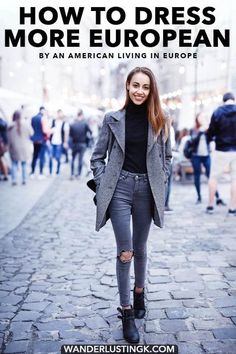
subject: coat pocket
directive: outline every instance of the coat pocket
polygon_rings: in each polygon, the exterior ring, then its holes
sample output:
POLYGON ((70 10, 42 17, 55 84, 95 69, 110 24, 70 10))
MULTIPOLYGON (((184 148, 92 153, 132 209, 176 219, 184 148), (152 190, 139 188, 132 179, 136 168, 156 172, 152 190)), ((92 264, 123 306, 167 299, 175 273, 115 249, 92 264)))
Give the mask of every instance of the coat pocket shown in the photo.
POLYGON ((126 176, 128 175, 123 172, 121 172, 119 176, 118 181, 126 180, 128 176, 126 176))

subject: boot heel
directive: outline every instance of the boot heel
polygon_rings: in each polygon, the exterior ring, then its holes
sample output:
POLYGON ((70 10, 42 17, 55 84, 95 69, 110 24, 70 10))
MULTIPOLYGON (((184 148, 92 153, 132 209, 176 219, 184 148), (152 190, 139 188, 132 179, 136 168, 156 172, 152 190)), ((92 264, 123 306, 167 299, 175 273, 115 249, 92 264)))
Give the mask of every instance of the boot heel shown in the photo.
POLYGON ((123 335, 126 341, 130 343, 138 343, 140 339, 138 330, 135 324, 135 321, 134 312, 133 308, 129 309, 125 309, 117 308, 121 315, 118 315, 117 317, 122 320, 123 331, 123 335))

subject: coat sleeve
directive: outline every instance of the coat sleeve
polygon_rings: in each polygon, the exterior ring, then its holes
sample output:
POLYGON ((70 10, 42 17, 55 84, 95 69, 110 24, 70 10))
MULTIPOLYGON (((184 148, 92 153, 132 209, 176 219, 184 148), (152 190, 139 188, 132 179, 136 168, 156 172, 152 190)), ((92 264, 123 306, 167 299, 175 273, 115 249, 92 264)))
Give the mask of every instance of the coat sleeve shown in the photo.
POLYGON ((166 182, 171 172, 172 149, 171 138, 171 117, 169 111, 165 109, 164 112, 165 117, 166 121, 165 125, 161 132, 162 134, 162 141, 163 147, 162 151, 163 161, 164 170, 166 177, 166 182), (166 138, 167 135, 167 140, 166 138))
POLYGON ((100 180, 105 170, 106 166, 106 162, 105 162, 107 155, 109 140, 110 131, 107 122, 107 116, 105 116, 103 122, 99 135, 98 139, 91 157, 90 162, 90 167, 93 172, 94 178, 94 180, 97 186, 100 184, 100 180))
POLYGON ((171 172, 171 167, 172 151, 170 135, 170 129, 168 129, 168 137, 165 143, 165 163, 164 165, 165 173, 167 177, 168 178, 171 172))
POLYGON ((166 177, 166 182, 171 172, 172 148, 171 141, 171 131, 170 133, 171 128, 171 124, 170 115, 168 111, 166 109, 164 112, 166 120, 166 122, 165 126, 162 130, 162 134, 163 154, 163 162, 164 170, 166 177), (167 134, 167 140, 165 137, 167 134))

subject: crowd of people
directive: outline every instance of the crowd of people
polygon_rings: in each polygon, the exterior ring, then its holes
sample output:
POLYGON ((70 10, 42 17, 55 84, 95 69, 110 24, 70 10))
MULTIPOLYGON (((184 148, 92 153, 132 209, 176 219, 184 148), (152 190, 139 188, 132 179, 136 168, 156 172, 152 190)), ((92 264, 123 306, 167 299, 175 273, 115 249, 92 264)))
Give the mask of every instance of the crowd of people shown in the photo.
MULTIPOLYGON (((1 179, 7 182, 10 174, 13 187, 19 183, 18 172, 21 166, 21 181, 23 185, 27 183, 27 176, 32 179, 36 178, 40 180, 53 175, 60 176, 62 155, 64 155, 64 159, 66 163, 70 163, 70 179, 79 178, 81 174, 84 163, 84 156, 87 149, 93 146, 95 135, 90 127, 88 122, 85 118, 82 109, 78 111, 77 115, 73 121, 69 123, 61 109, 58 109, 55 117, 49 117, 45 107, 41 106, 38 113, 31 118, 31 122, 28 122, 24 117, 21 110, 15 111, 12 118, 12 122, 8 124, 5 120, 0 119, 0 163, 1 179), (30 171, 27 170, 30 164, 30 171), (7 157, 11 157, 9 162, 7 157)), ((87 172, 89 172, 89 166, 87 166, 87 172)))
MULTIPOLYGON (((214 198, 216 201, 216 205, 220 205, 225 206, 226 204, 221 197, 217 188, 217 183, 220 177, 225 173, 230 173, 231 185, 230 200, 228 208, 228 215, 236 215, 236 111, 235 96, 230 92, 223 94, 223 104, 214 111, 209 124, 203 112, 196 115, 194 127, 191 129, 184 129, 176 135, 176 140, 172 143, 173 154, 174 158, 172 162, 172 168, 174 171, 174 178, 178 180, 181 177, 182 171, 181 167, 187 160, 190 164, 184 166, 188 168, 188 172, 192 173, 197 196, 196 204, 202 204, 201 185, 201 176, 204 172, 208 180, 209 192, 208 204, 205 211, 210 214, 214 214, 214 198)), ((167 202, 169 199, 170 187, 172 175, 169 178, 167 193, 167 202)), ((171 211, 168 204, 166 204, 166 211, 171 211)))
MULTIPOLYGON (((28 175, 31 179, 36 178, 40 180, 55 174, 59 177, 61 169, 62 155, 65 163, 70 163, 70 180, 79 179, 84 165, 86 170, 85 175, 90 173, 89 163, 84 160, 86 151, 92 152, 92 148, 97 137, 93 132, 88 121, 84 116, 82 109, 79 109, 76 118, 69 123, 63 111, 59 108, 54 118, 49 116, 47 110, 42 106, 37 114, 31 118, 30 122, 25 119, 21 110, 14 111, 11 124, 0 117, 0 177, 2 181, 8 181, 10 174, 13 187, 19 183, 18 172, 21 167, 21 184, 26 184, 28 175)), ((235 96, 231 93, 226 93, 223 97, 223 104, 213 114, 209 125, 208 120, 203 112, 196 115, 194 128, 177 131, 173 128, 173 119, 171 118, 170 136, 173 156, 171 170, 166 189, 166 195, 165 212, 173 212, 170 206, 170 199, 172 180, 177 181, 183 178, 183 166, 194 183, 197 197, 196 204, 202 203, 201 186, 201 177, 204 173, 209 181, 209 199, 206 212, 212 214, 214 210, 214 198, 217 205, 226 205, 217 188, 218 177, 224 172, 230 172, 232 182, 231 187, 231 197, 229 205, 229 214, 235 214, 236 200, 236 111, 235 96), (190 149, 189 155, 184 151, 190 149)))

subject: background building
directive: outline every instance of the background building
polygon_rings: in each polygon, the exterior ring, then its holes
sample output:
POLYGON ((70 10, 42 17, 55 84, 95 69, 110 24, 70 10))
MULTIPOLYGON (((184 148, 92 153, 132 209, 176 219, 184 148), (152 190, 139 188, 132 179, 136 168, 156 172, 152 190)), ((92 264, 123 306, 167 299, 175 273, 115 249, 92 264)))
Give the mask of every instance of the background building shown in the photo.
MULTIPOLYGON (((24 48, 4 48, 4 28, 19 29, 19 3, 12 1, 14 5, 10 7, 7 3, 2 2, 0 6, 1 20, 0 31, 1 35, 0 54, 0 108, 8 119, 14 110, 22 104, 28 107, 28 112, 33 111, 41 104, 46 104, 49 109, 54 110, 60 106, 70 114, 74 114, 75 110, 81 105, 96 108, 115 109, 123 105, 125 79, 128 71, 137 65, 150 67, 156 74, 164 107, 168 107, 171 112, 175 117, 179 128, 190 127, 193 123, 195 114, 199 111, 205 111, 209 117, 214 108, 220 103, 222 94, 227 90, 232 90, 236 92, 236 66, 235 23, 232 18, 235 5, 232 1, 226 0, 226 2, 214 1, 206 6, 214 5, 216 9, 216 22, 213 27, 221 29, 231 28, 231 47, 207 48, 203 45, 197 48, 178 48, 176 44, 168 48, 159 47, 152 51, 163 53, 188 52, 197 53, 198 59, 163 59, 160 54, 160 59, 43 59, 39 59, 39 52, 59 53, 61 48, 35 48, 28 46, 24 48)), ((92 28, 96 28, 92 14, 88 12, 79 26, 81 34, 86 33, 92 28)), ((104 44, 103 48, 94 48, 93 52, 144 52, 145 48, 108 48, 104 44)), ((73 52, 91 52, 91 49, 82 35, 80 49, 74 48, 73 52)), ((53 2, 52 6, 58 7, 66 4, 61 0, 53 2)), ((48 6, 44 0, 36 7, 37 11, 44 6, 48 6)), ((130 22, 131 11, 130 7, 124 6, 130 22)), ((153 10, 157 2, 150 1, 147 6, 153 10)), ((172 7, 174 2, 167 2, 158 5, 172 7)), ((20 5, 29 8, 29 4, 24 0, 20 5)), ((136 1, 134 7, 143 5, 141 1, 136 1)), ((72 52, 70 48, 63 48, 64 53, 72 52)), ((73 1, 69 5, 78 7, 77 2, 73 1)), ((115 2, 111 1, 108 7, 115 6, 115 2)), ((95 5, 89 0, 86 6, 95 5)), ((27 25, 25 30, 31 30, 32 26, 27 25)), ((203 8, 206 4, 202 2, 199 6, 203 8)), ((188 7, 194 4, 189 0, 188 7)), ((162 26, 158 26, 158 30, 162 31, 162 26)), ((178 26, 170 28, 178 30, 178 26)), ((66 29, 61 23, 61 28, 66 29)), ((194 30, 199 30, 196 25, 194 30)))

